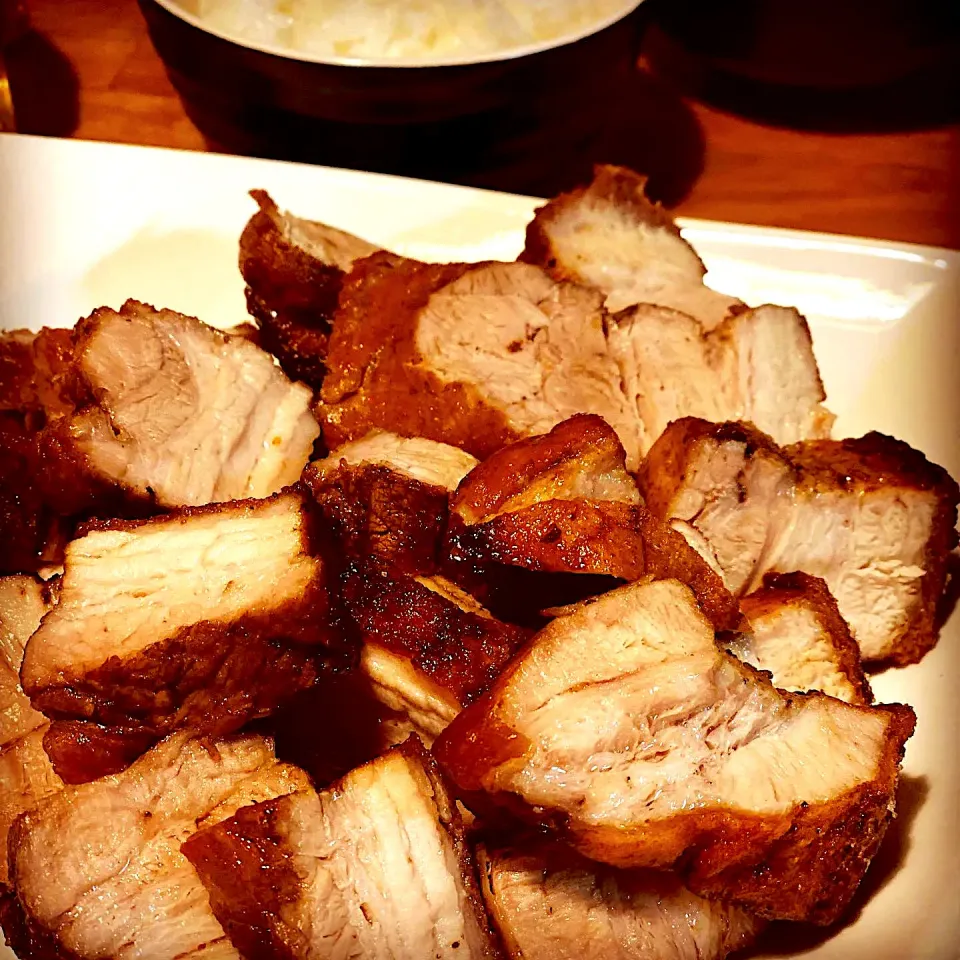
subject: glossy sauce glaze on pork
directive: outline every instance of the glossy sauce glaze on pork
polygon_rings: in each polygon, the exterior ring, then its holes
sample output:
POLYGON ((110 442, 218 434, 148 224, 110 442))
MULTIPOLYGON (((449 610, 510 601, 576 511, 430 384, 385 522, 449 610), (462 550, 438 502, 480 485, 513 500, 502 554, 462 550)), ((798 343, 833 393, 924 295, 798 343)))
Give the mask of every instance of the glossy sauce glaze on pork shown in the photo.
MULTIPOLYGON (((96 522, 67 547, 60 601, 28 643, 21 673, 23 685, 33 704, 58 721, 95 721, 113 728, 121 741, 124 733, 159 737, 183 726, 214 735, 226 732, 270 711, 295 692, 310 685, 324 664, 353 656, 347 625, 340 615, 335 586, 337 573, 310 503, 294 491, 267 499, 188 509, 151 520, 96 522)), ((74 743, 68 755, 80 760, 74 743)))
POLYGON ((179 733, 157 745, 121 774, 65 789, 47 797, 14 823, 9 842, 10 876, 16 898, 7 911, 18 922, 9 929, 5 917, 4 928, 21 960, 32 960, 34 943, 73 958, 202 957, 237 960, 241 957, 215 917, 200 879, 180 850, 182 842, 200 828, 232 816, 242 806, 278 797, 306 785, 306 776, 296 768, 276 761, 269 741, 254 735, 203 741, 179 733))
POLYGON ((508 847, 479 847, 477 855, 484 898, 511 958, 521 960, 721 960, 751 944, 765 922, 739 907, 693 895, 672 873, 649 870, 616 870, 582 858, 561 843, 533 839, 520 841, 508 847))
POLYGON ((672 424, 649 454, 638 476, 651 509, 661 516, 691 522, 704 536, 715 553, 730 591, 741 595, 755 590, 767 572, 802 571, 825 580, 867 661, 915 662, 937 641, 937 609, 944 589, 949 552, 957 542, 955 528, 960 490, 946 472, 905 443, 875 432, 858 439, 809 441, 784 448, 744 423, 711 424, 691 417, 672 424))
POLYGON ((491 802, 559 832, 586 856, 619 867, 675 867, 694 893, 737 903, 764 917, 831 923, 842 914, 879 845, 892 814, 900 760, 914 725, 913 711, 907 706, 860 707, 817 694, 786 694, 718 646, 713 629, 685 584, 667 580, 631 584, 599 597, 558 618, 536 636, 487 693, 457 717, 436 742, 435 754, 461 790, 476 798, 471 804, 491 802))
POLYGON ((260 209, 250 220, 240 238, 240 270, 246 285, 247 309, 258 325, 263 346, 277 357, 287 375, 318 389, 322 383, 330 326, 343 278, 355 260, 375 253, 377 247, 347 233, 318 222, 306 220, 281 211, 265 191, 255 190, 250 193, 260 209))
POLYGON ((741 608, 749 624, 747 631, 735 636, 727 645, 729 650, 745 662, 759 669, 768 671, 775 686, 781 689, 800 692, 816 690, 850 703, 871 703, 873 696, 862 666, 859 648, 824 581, 803 573, 765 575, 762 587, 741 600, 741 608))
POLYGON ((412 960, 498 957, 499 951, 481 902, 475 871, 456 806, 430 758, 414 739, 353 771, 321 794, 309 788, 238 812, 236 816, 191 837, 183 848, 208 890, 214 913, 247 960, 360 960, 412 960))

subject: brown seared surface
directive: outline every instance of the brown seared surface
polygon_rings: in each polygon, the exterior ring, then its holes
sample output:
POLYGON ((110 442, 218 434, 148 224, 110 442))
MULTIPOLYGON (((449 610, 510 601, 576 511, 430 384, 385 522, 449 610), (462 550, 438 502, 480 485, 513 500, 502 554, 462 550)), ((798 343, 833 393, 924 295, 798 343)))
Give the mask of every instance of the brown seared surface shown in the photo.
POLYGON ((488 692, 458 716, 437 741, 434 753, 462 791, 478 793, 532 821, 558 830, 587 857, 621 867, 676 867, 694 893, 727 899, 763 916, 830 924, 842 914, 876 851, 892 813, 900 760, 916 720, 910 707, 857 707, 817 694, 787 694, 719 648, 689 589, 674 580, 628 585, 589 602, 547 625, 488 692))
POLYGON ((12 891, 0 888, 0 928, 7 945, 20 960, 78 960, 77 954, 65 949, 48 931, 31 922, 12 891))
POLYGON ((111 727, 85 720, 53 720, 46 729, 43 739, 43 747, 56 774, 67 784, 83 783, 121 772, 158 741, 159 735, 148 729, 111 727))
POLYGON ((239 811, 235 817, 197 833, 182 847, 210 894, 212 908, 247 960, 320 960, 339 957, 402 960, 497 957, 498 950, 483 909, 472 860, 455 805, 428 755, 414 739, 353 771, 319 795, 310 789, 239 811))
POLYGON ((303 483, 312 495, 339 544, 348 557, 376 556, 407 572, 429 574, 436 570, 438 553, 448 515, 448 495, 446 490, 404 475, 385 465, 364 463, 358 466, 342 465, 331 468, 309 464, 303 475, 303 483))
POLYGON ((502 412, 486 404, 474 387, 459 383, 443 384, 430 369, 422 368, 415 340, 418 312, 426 306, 432 294, 469 271, 464 264, 423 264, 381 252, 358 262, 343 284, 328 355, 329 373, 322 386, 321 403, 316 410, 329 448, 362 436, 375 426, 408 436, 419 436, 457 446, 482 458, 517 437, 502 412))
MULTIPOLYGON (((267 713, 292 694, 310 685, 324 664, 353 655, 349 625, 343 622, 335 591, 336 569, 308 503, 292 491, 264 501, 248 501, 191 509, 147 521, 94 522, 68 547, 60 603, 28 644, 22 671, 23 684, 35 705, 59 720, 89 720, 124 729, 117 756, 133 734, 160 736, 184 726, 216 735, 237 728, 250 719, 267 713)), ((97 736, 88 743, 95 754, 113 740, 97 736)), ((68 748, 74 755, 80 743, 74 738, 68 748)))
POLYGON ((693 315, 709 329, 719 322, 741 302, 704 286, 706 269, 693 249, 681 236, 679 229, 662 207, 647 200, 645 190, 646 178, 626 168, 609 165, 597 165, 591 184, 560 195, 539 209, 526 230, 526 243, 520 259, 543 267, 558 278, 596 286, 607 295, 607 308, 614 311, 639 303, 651 303, 675 308, 693 315))
POLYGON ((252 735, 202 743, 180 733, 156 746, 123 773, 53 793, 17 821, 10 834, 10 868, 18 903, 30 928, 65 951, 81 957, 213 956, 220 960, 239 957, 211 911, 206 893, 193 869, 180 852, 181 842, 206 822, 213 823, 233 815, 240 806, 285 794, 306 784, 302 772, 275 762, 270 742, 252 735))
POLYGON ((802 571, 825 580, 859 645, 864 660, 904 664, 918 661, 937 640, 937 611, 946 581, 948 555, 957 542, 955 527, 960 490, 948 473, 903 442, 874 432, 854 440, 811 440, 780 449, 768 438, 740 424, 712 424, 688 417, 671 425, 649 454, 638 476, 649 505, 658 515, 691 523, 706 537, 722 568, 727 584, 736 595, 756 589, 765 573, 802 571))
POLYGON ((63 415, 72 411, 77 400, 75 383, 72 375, 73 345, 72 332, 68 329, 43 328, 39 331, 16 330, 0 333, 0 411, 14 411, 24 414, 40 415, 40 420, 33 425, 42 426, 46 419, 63 415))
POLYGON ((530 571, 603 575, 622 581, 675 578, 689 585, 718 631, 735 628, 740 618, 737 602, 705 560, 683 538, 644 507, 626 503, 578 499, 544 501, 467 528, 455 522, 451 524, 448 551, 453 561, 481 568, 485 565, 517 567, 530 571))
POLYGON ((739 606, 749 622, 753 637, 745 636, 735 643, 732 651, 754 667, 771 671, 773 683, 780 688, 797 691, 818 690, 852 703, 869 704, 874 698, 863 669, 859 648, 824 580, 801 572, 767 574, 760 589, 742 599, 739 606), (806 628, 809 632, 793 633, 798 628, 806 628))
POLYGON ((600 416, 582 413, 563 421, 546 434, 514 442, 487 458, 464 478, 451 501, 451 509, 468 525, 486 521, 500 513, 509 512, 544 500, 588 498, 636 503, 640 498, 636 484, 625 468, 626 453, 615 431, 600 416))
POLYGON ((500 622, 485 612, 465 608, 452 597, 426 585, 429 581, 396 573, 383 564, 369 561, 352 567, 345 576, 343 589, 345 602, 366 643, 376 643, 410 662, 414 669, 450 692, 463 705, 470 702, 491 685, 508 661, 530 634, 523 628, 500 622))
POLYGON ((648 870, 617 870, 589 861, 560 843, 529 839, 506 848, 479 848, 477 854, 484 898, 512 958, 548 960, 651 960, 668 957, 672 960, 720 960, 751 944, 765 923, 739 907, 694 895, 671 873, 648 870))
POLYGON ((377 248, 372 244, 323 224, 304 220, 281 211, 265 191, 255 190, 250 193, 260 208, 250 219, 240 238, 240 270, 246 284, 247 308, 259 325, 262 346, 277 357, 288 376, 319 389, 323 379, 331 322, 344 276, 355 260, 372 254, 377 248))

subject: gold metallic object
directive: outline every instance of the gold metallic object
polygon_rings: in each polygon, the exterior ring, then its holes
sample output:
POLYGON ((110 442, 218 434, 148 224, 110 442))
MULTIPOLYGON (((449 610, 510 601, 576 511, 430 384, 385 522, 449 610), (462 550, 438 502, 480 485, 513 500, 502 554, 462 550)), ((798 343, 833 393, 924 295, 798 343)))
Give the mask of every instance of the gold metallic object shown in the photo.
POLYGON ((27 29, 27 19, 25 3, 21 0, 0 0, 0 131, 10 132, 15 130, 15 117, 9 76, 4 58, 4 49, 20 36, 27 29))
POLYGON ((15 119, 11 89, 2 52, 0 49, 0 132, 12 132, 16 131, 15 119))

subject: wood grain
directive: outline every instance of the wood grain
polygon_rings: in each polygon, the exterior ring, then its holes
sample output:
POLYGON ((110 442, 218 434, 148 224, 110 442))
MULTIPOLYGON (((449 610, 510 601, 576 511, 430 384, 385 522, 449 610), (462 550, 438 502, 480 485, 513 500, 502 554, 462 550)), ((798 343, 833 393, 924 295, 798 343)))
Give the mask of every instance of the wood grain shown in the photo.
MULTIPOLYGON (((960 248, 960 122, 907 132, 875 133, 827 133, 800 131, 763 124, 678 96, 662 78, 650 78, 658 97, 672 97, 696 135, 684 134, 698 145, 681 189, 662 191, 680 215, 894 239, 960 248)), ((30 132, 197 150, 210 149, 203 135, 189 119, 152 46, 135 0, 28 0, 34 32, 7 52, 19 127, 30 132)), ((660 127, 658 111, 640 109, 635 119, 625 115, 624 122, 636 122, 648 149, 628 156, 637 167, 674 164, 671 154, 650 154, 649 143, 675 136, 669 124, 660 127)), ((526 137, 517 144, 517 164, 544 166, 534 138, 526 137)), ((598 142, 590 161, 621 160, 598 142)), ((528 188, 541 182, 530 178, 519 182, 528 188)))

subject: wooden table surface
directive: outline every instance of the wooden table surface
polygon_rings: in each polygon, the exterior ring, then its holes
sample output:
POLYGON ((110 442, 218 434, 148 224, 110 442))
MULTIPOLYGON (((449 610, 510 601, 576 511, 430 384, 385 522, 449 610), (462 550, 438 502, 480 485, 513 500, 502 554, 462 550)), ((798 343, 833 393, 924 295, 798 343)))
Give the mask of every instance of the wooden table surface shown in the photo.
MULTIPOLYGON (((894 239, 960 248, 960 123, 907 132, 857 134, 808 132, 764 125, 688 99, 681 103, 699 142, 695 168, 671 204, 680 215, 894 239)), ((202 134, 189 119, 152 46, 136 0, 26 0, 34 30, 9 56, 19 126, 31 132, 196 150, 209 149, 202 134)), ((649 139, 669 138, 672 131, 655 129, 649 139)))

